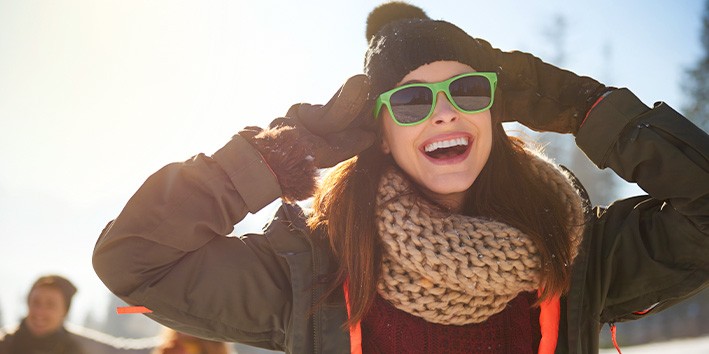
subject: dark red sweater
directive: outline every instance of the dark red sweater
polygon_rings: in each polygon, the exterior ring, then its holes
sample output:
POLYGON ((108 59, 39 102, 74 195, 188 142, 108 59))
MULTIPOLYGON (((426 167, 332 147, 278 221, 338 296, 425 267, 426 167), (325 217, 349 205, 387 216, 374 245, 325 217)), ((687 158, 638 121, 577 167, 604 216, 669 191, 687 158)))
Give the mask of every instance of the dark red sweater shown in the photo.
POLYGON ((430 323, 420 318, 397 309, 378 295, 373 306, 361 323, 363 353, 400 353, 404 354, 425 353, 486 353, 535 354, 541 337, 539 322, 539 307, 531 307, 536 300, 536 293, 523 293, 512 300, 502 312, 492 316, 484 323, 459 326, 430 323))

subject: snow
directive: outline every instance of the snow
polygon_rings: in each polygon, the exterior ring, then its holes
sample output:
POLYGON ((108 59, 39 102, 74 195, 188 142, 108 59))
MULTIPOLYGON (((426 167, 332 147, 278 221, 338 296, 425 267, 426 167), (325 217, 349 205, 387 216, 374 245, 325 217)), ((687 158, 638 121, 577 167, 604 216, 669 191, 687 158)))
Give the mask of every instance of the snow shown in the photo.
MULTIPOLYGON (((705 354, 709 353, 709 336, 705 337, 678 340, 634 346, 629 346, 625 347, 621 345, 620 348, 623 354, 705 354)), ((618 354, 614 347, 610 349, 603 349, 599 351, 599 354, 618 354)))

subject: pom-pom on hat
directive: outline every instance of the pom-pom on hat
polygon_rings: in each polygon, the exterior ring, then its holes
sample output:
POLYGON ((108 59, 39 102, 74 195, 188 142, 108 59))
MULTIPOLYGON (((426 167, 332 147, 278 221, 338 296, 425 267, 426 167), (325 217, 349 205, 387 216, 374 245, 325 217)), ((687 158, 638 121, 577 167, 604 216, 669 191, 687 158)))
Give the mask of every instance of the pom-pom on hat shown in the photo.
POLYGON ((374 97, 394 87, 407 74, 420 66, 437 61, 446 60, 456 61, 469 65, 477 70, 482 71, 477 65, 484 61, 472 50, 478 46, 477 40, 471 37, 460 28, 446 21, 430 19, 421 8, 402 2, 389 2, 375 8, 368 16, 366 33, 369 44, 365 59, 364 73, 369 77, 371 85, 370 97, 374 97))

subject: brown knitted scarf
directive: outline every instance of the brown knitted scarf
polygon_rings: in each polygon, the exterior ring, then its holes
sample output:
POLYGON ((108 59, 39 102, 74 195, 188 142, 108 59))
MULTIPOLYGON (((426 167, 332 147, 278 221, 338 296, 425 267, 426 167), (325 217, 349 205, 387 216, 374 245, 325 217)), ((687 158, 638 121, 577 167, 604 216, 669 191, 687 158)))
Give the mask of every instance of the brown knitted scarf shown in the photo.
MULTIPOLYGON (((503 310, 507 303, 521 292, 538 290, 540 261, 536 247, 527 235, 506 224, 482 218, 436 212, 435 208, 411 193, 407 180, 392 169, 385 174, 380 182, 377 213, 379 234, 385 246, 382 275, 377 291, 397 308, 433 323, 459 325, 482 322, 503 310)), ((573 218, 568 223, 575 226, 571 235, 572 259, 576 256, 581 238, 583 219, 582 200, 564 170, 530 151, 536 175, 549 183, 549 193, 560 193, 573 218)))

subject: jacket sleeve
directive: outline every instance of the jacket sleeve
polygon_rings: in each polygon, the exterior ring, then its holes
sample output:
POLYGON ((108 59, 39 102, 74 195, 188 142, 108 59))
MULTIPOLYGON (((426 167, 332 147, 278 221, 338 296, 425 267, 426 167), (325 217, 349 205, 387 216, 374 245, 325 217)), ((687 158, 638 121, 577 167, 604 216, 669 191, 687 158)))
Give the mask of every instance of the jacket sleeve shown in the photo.
POLYGON ((692 295, 707 286, 709 275, 709 148, 709 136, 663 102, 650 109, 626 89, 620 89, 609 95, 594 108, 577 135, 577 144, 599 168, 610 168, 627 181, 637 183, 648 195, 617 201, 607 208, 597 208, 585 250, 588 258, 585 279, 589 296, 596 298, 601 323, 638 318, 640 311, 652 308, 657 311, 692 295))
POLYGON ((273 252, 264 235, 248 235, 241 237, 225 237, 248 212, 256 212, 277 198, 281 191, 276 179, 257 151, 238 135, 211 157, 200 154, 185 162, 169 164, 148 178, 132 197, 116 219, 109 223, 96 243, 93 258, 94 270, 109 289, 131 305, 143 305, 153 311, 150 317, 177 330, 217 340, 242 342, 276 349, 272 343, 283 343, 284 322, 289 314, 291 292, 287 264, 273 252))

